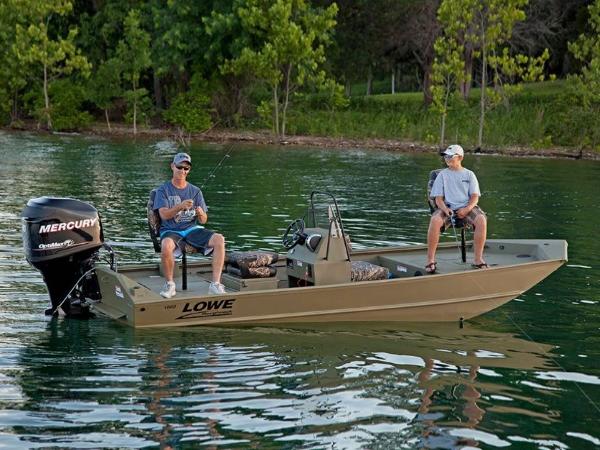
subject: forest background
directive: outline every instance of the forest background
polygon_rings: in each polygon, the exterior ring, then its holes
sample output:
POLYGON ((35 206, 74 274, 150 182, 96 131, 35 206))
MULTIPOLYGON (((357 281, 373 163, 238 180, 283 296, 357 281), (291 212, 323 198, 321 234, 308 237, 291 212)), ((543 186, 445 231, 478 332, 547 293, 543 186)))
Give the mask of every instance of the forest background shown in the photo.
POLYGON ((155 0, 0 0, 0 121, 5 128, 68 131, 104 126, 107 133, 124 124, 135 134, 148 127, 169 130, 182 145, 189 145, 191 138, 214 128, 236 130, 267 130, 282 141, 289 134, 352 138, 392 138, 443 146, 450 140, 474 148, 516 146, 543 149, 559 146, 600 153, 600 0, 221 0, 217 1, 155 0))

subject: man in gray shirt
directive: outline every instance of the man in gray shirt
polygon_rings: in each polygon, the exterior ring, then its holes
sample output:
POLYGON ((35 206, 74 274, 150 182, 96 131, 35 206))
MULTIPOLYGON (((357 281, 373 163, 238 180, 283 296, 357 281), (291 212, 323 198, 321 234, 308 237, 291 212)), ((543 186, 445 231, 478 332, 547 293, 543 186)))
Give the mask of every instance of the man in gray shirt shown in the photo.
POLYGON ((210 294, 225 294, 225 288, 220 282, 225 254, 225 241, 223 235, 214 232, 203 227, 208 220, 207 207, 201 190, 187 181, 187 177, 192 167, 191 158, 187 153, 177 153, 171 163, 172 179, 157 188, 154 204, 154 209, 158 211, 161 219, 160 235, 161 243, 161 259, 166 280, 165 285, 160 295, 165 298, 170 298, 176 295, 176 288, 173 276, 174 268, 174 253, 180 241, 185 241, 206 255, 213 253, 212 268, 212 280, 208 290, 210 294))
POLYGON ((479 184, 475 174, 461 165, 464 157, 464 149, 459 145, 451 145, 443 153, 444 159, 448 167, 438 174, 431 189, 430 197, 435 199, 436 209, 432 214, 428 231, 428 250, 427 263, 425 267, 427 273, 435 273, 437 266, 435 255, 441 231, 451 225, 453 216, 463 219, 463 223, 471 225, 474 229, 474 256, 473 267, 484 268, 488 267, 483 258, 483 251, 485 243, 487 230, 487 221, 485 213, 477 206, 480 195, 479 184))

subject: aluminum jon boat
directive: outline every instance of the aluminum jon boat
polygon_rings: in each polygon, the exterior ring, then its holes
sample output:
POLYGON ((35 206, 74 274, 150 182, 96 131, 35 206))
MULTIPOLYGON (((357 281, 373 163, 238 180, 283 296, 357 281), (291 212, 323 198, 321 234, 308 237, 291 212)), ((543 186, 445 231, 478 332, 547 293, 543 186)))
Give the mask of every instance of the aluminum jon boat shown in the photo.
MULTIPOLYGON (((154 327, 248 323, 385 322, 401 321, 420 322, 460 321, 483 314, 515 298, 541 281, 567 261, 567 242, 563 240, 539 240, 493 239, 486 242, 485 256, 490 268, 476 269, 463 261, 455 243, 440 244, 437 256, 438 269, 435 275, 425 274, 426 246, 387 247, 351 251, 336 200, 331 194, 312 192, 307 216, 308 228, 303 219, 294 220, 282 237, 287 253, 255 252, 231 252, 227 258, 228 264, 222 278, 227 294, 214 295, 207 292, 211 278, 211 261, 207 258, 185 260, 176 267, 177 296, 167 300, 158 295, 164 283, 159 264, 116 266, 112 252, 104 242, 101 224, 96 210, 89 204, 72 199, 42 198, 30 200, 23 213, 23 239, 28 261, 41 271, 49 290, 52 306, 47 313, 84 316, 97 312, 135 327, 154 327), (317 218, 314 195, 328 195, 324 222, 317 218), (107 264, 98 264, 101 247, 107 248, 110 259, 107 264)), ((468 260, 472 260, 472 242, 465 245, 468 260)))

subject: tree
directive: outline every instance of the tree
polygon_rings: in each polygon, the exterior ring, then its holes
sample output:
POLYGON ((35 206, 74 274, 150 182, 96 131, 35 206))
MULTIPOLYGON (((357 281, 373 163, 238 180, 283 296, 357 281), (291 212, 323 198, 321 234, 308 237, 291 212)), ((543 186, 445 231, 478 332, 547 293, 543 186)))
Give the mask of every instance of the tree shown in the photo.
POLYGON ((49 25, 53 15, 64 16, 72 11, 72 4, 70 0, 49 0, 42 2, 34 0, 21 0, 17 2, 27 18, 27 25, 16 24, 16 37, 13 49, 18 59, 22 62, 30 65, 35 68, 40 66, 43 77, 42 85, 44 100, 44 107, 43 116, 45 117, 48 129, 52 129, 51 109, 49 91, 49 85, 53 80, 72 73, 79 70, 85 77, 89 76, 91 65, 76 46, 75 41, 78 29, 74 27, 70 29, 66 38, 58 37, 54 38, 49 32, 49 25))
POLYGON ((25 86, 27 82, 27 68, 25 63, 17 58, 15 52, 16 33, 15 32, 17 23, 23 25, 24 21, 23 15, 19 13, 18 5, 15 1, 9 0, 4 0, 0 2, 0 48, 4 49, 0 54, 0 122, 8 121, 15 122, 18 118, 19 93, 25 86))
POLYGON ((326 77, 321 67, 325 60, 325 47, 330 41, 330 34, 335 24, 337 6, 334 4, 325 9, 315 10, 305 0, 236 0, 234 4, 232 14, 214 14, 211 21, 235 23, 239 21, 243 34, 237 38, 239 53, 236 57, 227 60, 220 66, 223 74, 232 73, 238 75, 245 73, 250 74, 267 85, 271 91, 272 99, 261 104, 259 110, 263 112, 272 111, 273 132, 281 137, 285 136, 287 115, 291 94, 309 82, 319 85, 325 82, 326 77))
POLYGON ((133 128, 134 134, 137 134, 137 129, 138 107, 148 92, 145 88, 140 88, 140 78, 143 71, 151 66, 150 51, 150 37, 148 33, 141 28, 139 11, 135 10, 130 10, 124 21, 124 39, 120 40, 117 48, 116 57, 120 63, 123 76, 132 88, 124 93, 129 105, 132 110, 133 128))
POLYGON ((120 63, 114 57, 100 65, 91 79, 87 89, 88 93, 88 97, 96 106, 104 111, 105 118, 109 132, 111 131, 111 126, 109 118, 109 111, 112 106, 115 99, 122 95, 121 80, 121 70, 120 63))
POLYGON ((569 44, 569 49, 577 60, 583 63, 581 74, 571 77, 568 93, 571 97, 571 110, 578 124, 572 124, 583 130, 579 133, 582 135, 580 145, 598 144, 600 134, 598 130, 600 111, 600 0, 595 0, 593 4, 589 6, 589 32, 581 35, 575 42, 569 44))
POLYGON ((190 88, 187 92, 178 94, 168 109, 163 114, 166 121, 177 127, 176 140, 185 147, 189 147, 191 142, 191 132, 203 132, 209 129, 212 125, 209 110, 210 99, 206 93, 207 89, 206 82, 198 76, 195 76, 190 83, 190 88))
POLYGON ((480 69, 480 96, 479 100, 480 112, 477 145, 482 146, 486 111, 504 101, 507 105, 507 99, 520 88, 514 82, 525 81, 540 81, 544 79, 543 68, 545 61, 550 57, 547 49, 539 57, 531 57, 524 55, 512 55, 508 45, 515 23, 525 19, 525 13, 522 8, 527 4, 528 0, 444 0, 439 8, 438 17, 444 29, 444 33, 461 46, 464 66, 464 80, 468 83, 470 79, 470 60, 471 56, 479 59, 480 69), (492 82, 490 87, 490 72, 492 82))
POLYGON ((440 148, 444 148, 445 138, 446 120, 449 108, 449 103, 451 98, 456 92, 458 87, 463 81, 464 73, 463 49, 453 36, 442 35, 436 39, 434 46, 436 56, 432 65, 431 80, 431 90, 432 106, 440 115, 440 148))

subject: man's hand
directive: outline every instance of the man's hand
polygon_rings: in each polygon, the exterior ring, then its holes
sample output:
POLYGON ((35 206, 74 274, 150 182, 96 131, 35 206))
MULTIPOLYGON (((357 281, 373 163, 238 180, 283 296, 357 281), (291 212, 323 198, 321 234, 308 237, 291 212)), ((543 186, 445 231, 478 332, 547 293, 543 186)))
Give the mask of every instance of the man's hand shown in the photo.
POLYGON ((206 223, 207 219, 207 215, 205 211, 200 207, 196 207, 195 212, 196 210, 196 215, 199 220, 202 224, 206 223))
POLYGON ((470 213, 471 209, 467 206, 459 209, 456 211, 457 216, 462 219, 463 218, 464 218, 470 213))
POLYGON ((193 200, 190 199, 182 201, 179 205, 180 206, 180 210, 188 210, 192 208, 193 206, 193 200))

